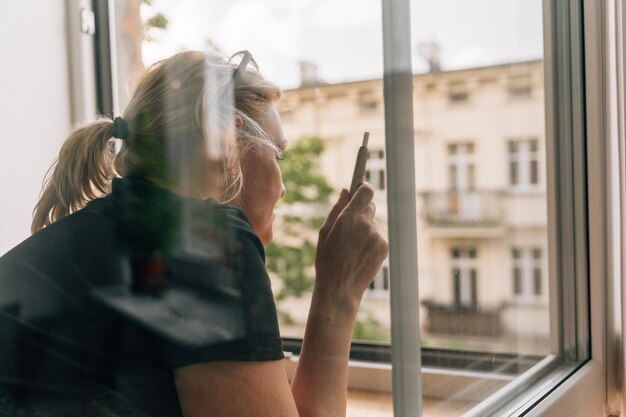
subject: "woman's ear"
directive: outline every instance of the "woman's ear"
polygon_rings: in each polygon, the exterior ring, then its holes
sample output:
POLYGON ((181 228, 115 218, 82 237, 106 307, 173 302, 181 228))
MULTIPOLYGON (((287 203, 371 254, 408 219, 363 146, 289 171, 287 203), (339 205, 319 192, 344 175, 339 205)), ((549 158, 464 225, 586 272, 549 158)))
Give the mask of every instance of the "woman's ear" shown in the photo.
POLYGON ((237 114, 234 118, 235 122, 235 127, 237 130, 243 128, 243 120, 241 116, 237 114))

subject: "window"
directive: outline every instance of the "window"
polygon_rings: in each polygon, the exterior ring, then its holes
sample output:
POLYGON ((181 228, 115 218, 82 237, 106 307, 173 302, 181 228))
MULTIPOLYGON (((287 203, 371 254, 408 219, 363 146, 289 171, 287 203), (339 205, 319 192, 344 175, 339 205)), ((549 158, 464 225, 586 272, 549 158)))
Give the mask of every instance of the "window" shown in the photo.
MULTIPOLYGON (((352 149, 365 129, 380 132, 371 136, 380 142, 372 144, 366 177, 379 190, 385 190, 390 199, 378 205, 381 224, 399 248, 372 283, 369 292, 386 291, 391 296, 390 314, 375 317, 386 335, 386 348, 394 353, 394 371, 403 382, 393 393, 400 415, 418 415, 424 398, 424 415, 434 408, 449 416, 467 413, 478 416, 506 410, 522 395, 542 397, 549 391, 533 391, 535 382, 551 374, 554 382, 563 380, 565 372, 554 378, 556 367, 570 371, 588 359, 585 305, 586 244, 584 110, 580 100, 585 91, 581 80, 580 41, 573 34, 582 34, 578 15, 581 5, 554 1, 527 3, 527 14, 512 14, 495 3, 461 6, 469 14, 496 16, 502 27, 491 27, 488 37, 477 36, 485 28, 472 25, 477 19, 447 23, 444 3, 417 1, 412 7, 412 23, 407 27, 408 1, 394 2, 399 11, 382 1, 382 13, 392 24, 382 28, 386 61, 384 105, 395 109, 384 116, 375 110, 383 104, 359 97, 359 116, 367 122, 356 128, 345 121, 345 102, 358 91, 360 80, 383 80, 382 62, 373 73, 364 75, 348 59, 337 67, 352 68, 349 74, 334 78, 323 75, 313 88, 295 80, 285 81, 285 96, 300 104, 292 109, 294 117, 285 117, 285 131, 290 140, 309 135, 322 140, 325 150, 319 158, 333 188, 345 186, 351 173, 352 149), (442 44, 447 43, 448 31, 468 43, 462 52, 454 45, 442 45, 441 65, 439 72, 424 74, 419 71, 423 57, 410 56, 411 41, 440 35, 442 44), (408 102, 405 93, 420 79, 440 88, 429 89, 428 97, 414 97, 415 103, 408 102), (500 41, 510 46, 520 39, 533 40, 532 52, 496 47, 500 41), (471 384, 463 384, 456 371, 469 369, 475 374, 471 384), (403 46, 391 42, 393 32, 407 29, 403 46), (418 128, 425 140, 413 141, 402 135, 418 128), (483 364, 495 358, 499 366, 509 360, 517 365, 488 368, 483 364), (528 69, 546 80, 510 76, 523 73, 528 69), (389 337, 392 320, 403 334, 389 337), (512 195, 506 191, 534 191, 532 196, 512 195), (440 391, 423 381, 439 378, 440 391), (543 35, 557 51, 543 50, 543 35), (549 182, 554 177, 550 194, 538 185, 549 182), (538 334, 529 322, 547 324, 538 334), (490 53, 499 49, 508 51, 499 58, 490 53), (554 126, 545 139, 538 133, 554 126), (331 89, 344 92, 335 96, 324 93, 331 89), (536 307, 537 316, 530 316, 529 307, 536 307), (548 160, 549 155, 560 155, 561 160, 548 160), (543 18, 550 31, 543 34, 543 18), (537 300, 545 300, 545 305, 531 305, 537 300), (408 55, 414 67, 406 69, 408 55), (550 343, 554 340, 564 340, 559 346, 550 343), (416 196, 410 205, 406 195, 416 196), (562 313, 576 311, 575 318, 562 313), (525 373, 532 368, 536 378, 525 373)), ((275 51, 257 59, 270 80, 277 78, 262 64, 282 55, 275 51)), ((306 304, 306 296, 290 300, 291 316, 298 320, 297 309, 306 304)), ((284 335, 298 337, 300 328, 284 321, 284 335)), ((370 298, 364 307, 375 315, 380 312, 370 298)), ((535 403, 517 402, 520 414, 535 403)), ((369 13, 380 18, 378 5, 369 13)))
POLYGON ((385 168, 384 150, 378 150, 376 151, 369 151, 368 156, 368 160, 366 168, 365 177, 366 181, 369 182, 376 191, 382 191, 386 189, 385 168))
POLYGON ((456 247, 451 250, 451 256, 452 272, 454 291, 454 305, 461 308, 478 308, 477 289, 477 276, 476 263, 477 253, 475 248, 471 247, 464 247, 462 248, 456 247))
MULTIPOLYGON (((387 151, 388 199, 390 212, 398 212, 406 206, 396 200, 410 193, 410 185, 404 187, 403 171, 415 170, 417 220, 413 236, 405 223, 389 232, 404 248, 417 241, 417 272, 419 283, 420 322, 419 333, 423 352, 432 349, 448 350, 460 355, 478 351, 485 362, 501 353, 527 359, 534 370, 547 376, 557 368, 542 363, 581 363, 589 357, 585 339, 586 315, 572 316, 574 310, 582 313, 587 305, 584 299, 586 250, 584 240, 585 220, 584 179, 569 181, 585 164, 577 157, 584 154, 584 114, 571 115, 571 101, 581 97, 578 41, 560 46, 574 54, 563 59, 538 41, 557 32, 543 31, 539 20, 516 34, 515 24, 489 33, 488 39, 480 37, 485 24, 435 21, 428 15, 452 5, 448 3, 411 2, 413 35, 419 43, 440 35, 442 59, 452 45, 445 47, 445 27, 463 25, 463 37, 475 38, 476 49, 467 47, 455 62, 441 60, 441 71, 412 79, 417 91, 427 77, 449 87, 444 94, 415 94, 411 111, 404 115, 423 134, 419 141, 392 140, 387 151), (536 53, 508 61, 482 55, 502 42, 514 49, 515 38, 528 40, 536 35, 536 53), (583 239, 574 245, 572 232, 583 239), (555 337, 570 341, 557 346, 555 337), (544 187, 550 177, 554 182, 544 187)), ((500 386, 492 387, 494 374, 484 374, 458 391, 450 392, 451 377, 446 378, 446 389, 437 391, 424 382, 420 389, 441 407, 454 407, 459 397, 467 401, 450 415, 524 415, 523 406, 509 409, 506 405, 514 394, 530 396, 532 379, 519 368, 500 386), (468 394, 481 389, 481 395, 468 394)), ((390 260, 392 276, 391 310, 410 323, 403 330, 413 330, 409 307, 395 308, 394 300, 403 298, 412 284, 403 281, 412 271, 407 260, 390 260), (400 273, 400 284, 393 278, 400 273)), ((484 7, 470 1, 465 12, 479 9, 502 22, 506 13, 496 2, 484 7)), ((396 91, 396 110, 408 107, 400 88, 396 91)), ((536 1, 532 14, 553 13, 545 1, 543 10, 536 1)), ((429 369, 422 367, 421 381, 434 381, 429 369)), ((413 56, 413 65, 425 65, 429 57, 413 56)), ((405 119, 389 118, 406 129, 405 119)), ((411 393, 402 391, 407 404, 411 393)), ((552 22, 556 15, 549 14, 546 21, 552 22)))
POLYGON ((449 188, 455 191, 468 191, 474 189, 475 181, 474 148, 473 143, 462 143, 458 144, 448 144, 449 188))
POLYGON ((529 85, 513 85, 509 87, 509 94, 512 99, 521 99, 530 97, 532 94, 532 87, 529 85))
POLYGON ((465 91, 453 91, 455 92, 450 92, 448 96, 451 104, 461 104, 466 103, 469 99, 469 94, 465 91))
MULTIPOLYGON (((6 86, 20 91, 0 98, 8 111, 0 114, 8 138, 24 137, 25 127, 30 141, 3 141, 0 178, 10 179, 0 218, 0 254, 27 237, 30 215, 45 167, 59 150, 54 140, 65 137, 71 123, 123 110, 138 69, 181 48, 250 49, 268 78, 280 81, 286 95, 299 99, 292 118, 285 114, 285 131, 290 140, 312 135, 323 143, 320 164, 335 189, 349 182, 356 145, 366 128, 389 163, 385 172, 387 203, 379 203, 379 221, 394 243, 388 269, 390 301, 364 300, 374 320, 362 319, 362 335, 375 335, 371 328, 389 330, 393 321, 394 335, 374 344, 355 343, 352 354, 380 361, 371 366, 351 365, 348 417, 371 414, 373 409, 382 416, 485 416, 584 417, 619 412, 623 396, 622 310, 623 268, 624 170, 624 12, 622 2, 540 0, 463 2, 447 0, 359 1, 359 19, 352 19, 352 3, 334 2, 259 2, 105 0, 96 2, 67 2, 67 12, 45 1, 35 8, 27 2, 13 2, 4 30, 14 46, 1 48, 7 62, 23 62, 2 68, 6 86), (346 107, 320 93, 329 84, 348 90, 363 80, 377 80, 382 88, 384 74, 386 116, 366 105, 358 127, 344 116, 346 107), (450 138, 473 138, 472 181, 466 165, 450 162, 450 138), (27 104, 37 101, 54 103, 50 124, 29 124, 16 115, 32 116, 27 104), (22 53, 45 38, 47 47, 40 51, 51 70, 46 78, 30 76, 27 68, 35 68, 42 55, 22 53), (464 216, 456 190, 473 189, 473 216, 464 216), (406 98, 417 80, 426 80, 427 97, 406 98), (458 310, 454 300, 469 301, 475 291, 477 308, 458 310), (424 57, 411 42, 440 44, 424 57), (342 53, 325 60, 319 51, 337 51, 337 38, 342 40, 342 53), (282 61, 288 55, 314 61, 314 66, 282 61), (475 285, 461 270, 463 265, 475 266, 475 285), (460 79, 464 87, 454 91, 445 87, 460 79), (109 42, 108 27, 116 28, 116 42, 109 42), (438 71, 426 74, 428 63, 438 62, 438 71), (87 4, 95 6, 95 31, 87 4), (111 74, 109 64, 117 62, 120 74, 111 74), (384 373, 358 378, 362 370, 384 373), (257 28, 253 35, 238 28, 257 28), (456 262, 459 279, 451 278, 456 262), (479 247, 473 259, 467 250, 479 247), (120 88, 113 92, 116 77, 120 88)), ((306 295, 287 300, 279 309, 297 323, 282 322, 284 334, 298 337, 298 313, 307 302, 306 295)), ((1 310, 11 315, 31 314, 13 303, 12 292, 3 285, 1 310)), ((383 269, 373 286, 385 285, 383 269)), ((315 149, 320 142, 312 141, 299 150, 315 149)), ((38 304, 36 314, 45 314, 45 306, 38 304)), ((350 101, 349 114, 355 114, 354 101, 350 101)))
MULTIPOLYGON (((349 186, 355 155, 364 130, 370 131, 370 159, 366 176, 377 191, 386 190, 384 119, 382 109, 382 61, 372 56, 382 56, 380 41, 380 10, 378 0, 368 0, 359 6, 367 13, 368 34, 340 25, 334 30, 325 30, 331 24, 326 20, 331 4, 271 5, 259 3, 255 6, 232 3, 183 1, 172 3, 154 0, 141 5, 142 23, 148 36, 141 39, 128 39, 127 24, 118 24, 119 98, 123 102, 123 92, 132 90, 134 78, 125 76, 134 68, 144 66, 174 53, 180 48, 209 48, 227 55, 239 50, 249 49, 264 75, 284 89, 279 108, 288 145, 286 156, 281 165, 288 196, 277 205, 277 223, 274 242, 267 249, 269 270, 275 295, 282 336, 300 338, 304 333, 314 276, 312 265, 317 235, 314 225, 323 220, 342 187, 349 186), (206 16, 223 21, 237 20, 237 27, 257 27, 259 15, 264 22, 281 28, 281 36, 291 41, 296 49, 308 52, 304 61, 299 54, 285 52, 270 32, 264 31, 255 36, 242 32, 236 37, 234 30, 220 29, 218 25, 206 25, 206 16), (358 49, 364 40, 369 40, 370 48, 357 59, 350 53, 338 58, 327 52, 336 49, 337 36, 342 36, 343 31, 361 34, 356 38, 346 38, 343 47, 358 49), (155 27, 150 19, 161 13, 169 23, 164 27, 155 27), (310 23, 306 25, 284 26, 284 16, 310 23), (352 122, 355 103, 364 121, 358 124, 352 122)), ((388 340, 389 329, 388 300, 364 300, 363 305, 362 339, 388 340)), ((139 3, 129 3, 117 9, 119 22, 137 19, 139 3)), ((375 291, 388 292, 390 279, 389 268, 379 271, 375 291)), ((386 218, 379 213, 378 222, 385 234, 386 218)), ((378 204, 383 206, 385 195, 383 191, 377 194, 378 204)), ((344 19, 349 20, 350 14, 346 9, 344 19)))
POLYGON ((515 247, 511 249, 512 279, 513 297, 514 301, 523 302, 536 302, 541 300, 544 286, 542 279, 542 252, 541 248, 523 248, 515 247))
POLYGON ((519 191, 528 191, 536 189, 539 183, 538 141, 535 138, 530 140, 517 140, 508 142, 509 166, 509 183, 512 190, 519 191))
POLYGON ((526 76, 519 76, 517 77, 512 77, 509 81, 509 87, 508 91, 510 99, 512 100, 527 99, 531 98, 533 91, 532 85, 530 77, 526 76))
POLYGON ((360 93, 358 103, 360 115, 366 115, 369 113, 375 112, 379 109, 379 105, 381 101, 379 98, 370 93, 360 93))
POLYGON ((451 105, 459 105, 467 103, 469 100, 469 93, 465 82, 455 80, 449 83, 448 100, 451 105))

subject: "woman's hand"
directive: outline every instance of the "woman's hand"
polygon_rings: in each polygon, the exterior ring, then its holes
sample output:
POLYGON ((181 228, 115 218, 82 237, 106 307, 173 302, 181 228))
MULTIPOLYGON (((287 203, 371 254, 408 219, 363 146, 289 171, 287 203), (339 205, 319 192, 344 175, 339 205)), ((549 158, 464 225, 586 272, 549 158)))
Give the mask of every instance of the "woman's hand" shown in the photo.
POLYGON ((338 201, 329 214, 319 233, 315 265, 316 269, 315 291, 317 296, 328 297, 337 297, 344 300, 359 303, 365 291, 376 275, 388 253, 388 244, 379 231, 378 225, 374 219, 376 207, 372 201, 374 194, 372 187, 366 183, 359 187, 351 200, 346 189, 343 190, 338 201))

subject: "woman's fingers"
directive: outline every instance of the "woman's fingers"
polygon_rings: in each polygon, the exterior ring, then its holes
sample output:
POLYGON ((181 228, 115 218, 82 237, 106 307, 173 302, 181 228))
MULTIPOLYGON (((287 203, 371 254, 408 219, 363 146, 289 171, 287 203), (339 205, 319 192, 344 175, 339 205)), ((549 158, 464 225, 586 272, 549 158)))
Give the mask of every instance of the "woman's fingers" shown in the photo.
MULTIPOLYGON (((376 207, 373 201, 374 192, 370 184, 362 184, 350 200, 347 191, 343 191, 337 203, 330 212, 324 225, 320 230, 316 260, 316 267, 321 276, 337 276, 343 283, 348 292, 361 294, 373 278, 387 254, 387 243, 380 231, 379 226, 374 218, 376 207)), ((331 281, 336 287, 336 281, 331 281)))
POLYGON ((372 221, 373 221, 376 210, 376 205, 372 202, 371 201, 365 209, 364 209, 363 213, 368 219, 372 219, 372 221))
POLYGON ((349 193, 346 189, 342 189, 340 196, 337 202, 333 207, 330 212, 324 224, 321 228, 319 234, 319 240, 325 240, 328 234, 337 220, 337 218, 349 202, 349 193))
POLYGON ((374 196, 374 192, 372 187, 369 184, 363 183, 357 190, 352 198, 347 205, 345 209, 346 211, 357 212, 362 212, 367 209, 374 196))

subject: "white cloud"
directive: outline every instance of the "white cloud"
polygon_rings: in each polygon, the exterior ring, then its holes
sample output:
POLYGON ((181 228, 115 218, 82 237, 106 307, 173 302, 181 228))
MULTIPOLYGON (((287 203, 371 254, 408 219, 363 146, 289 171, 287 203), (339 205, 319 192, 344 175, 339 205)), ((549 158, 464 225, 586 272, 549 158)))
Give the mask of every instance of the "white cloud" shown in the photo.
POLYGON ((488 54, 478 45, 473 45, 464 49, 457 54, 445 59, 447 63, 446 67, 450 69, 465 68, 475 66, 483 62, 489 62, 493 61, 493 57, 488 54))
MULTIPOLYGON (((203 48, 207 38, 211 39, 228 54, 245 48, 252 52, 266 76, 284 87, 296 87, 299 82, 299 60, 307 60, 318 64, 320 77, 328 82, 336 82, 382 77, 382 20, 381 0, 179 0, 153 0, 154 6, 165 13, 171 22, 168 32, 146 47, 145 56, 166 56, 181 48, 203 48)), ((542 50, 541 0, 412 0, 412 37, 415 45, 421 40, 435 40, 441 45, 442 68, 455 68, 541 57, 542 50)), ((423 62, 414 50, 414 70, 425 70, 423 62)))

